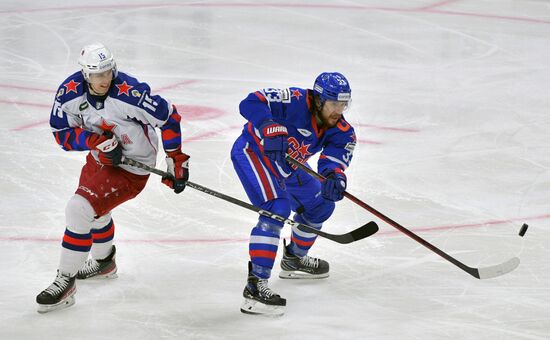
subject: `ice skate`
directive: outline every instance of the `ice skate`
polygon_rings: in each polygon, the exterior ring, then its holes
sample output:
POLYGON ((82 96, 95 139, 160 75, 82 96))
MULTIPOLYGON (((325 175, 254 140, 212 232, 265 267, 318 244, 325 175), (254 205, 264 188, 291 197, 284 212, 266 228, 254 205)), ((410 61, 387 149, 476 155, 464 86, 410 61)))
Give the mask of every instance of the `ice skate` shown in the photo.
POLYGON ((327 278, 329 275, 329 265, 327 261, 309 256, 299 257, 292 254, 287 250, 286 240, 283 240, 284 244, 284 253, 281 262, 282 271, 279 273, 279 277, 285 279, 316 279, 327 278))
POLYGON ((38 313, 46 313, 55 310, 66 308, 72 306, 75 302, 74 296, 76 292, 75 277, 71 277, 58 271, 55 281, 47 288, 36 297, 36 301, 38 304, 38 313))
POLYGON ((249 261, 249 269, 248 282, 243 293, 245 300, 241 308, 241 312, 248 314, 254 314, 275 316, 279 316, 284 314, 286 303, 286 299, 282 298, 277 294, 268 288, 268 280, 258 278, 251 273, 251 264, 249 261))
POLYGON ((86 279, 111 278, 117 278, 117 268, 115 258, 116 253, 116 249, 113 244, 111 252, 105 259, 100 260, 96 260, 92 258, 88 259, 85 263, 83 267, 77 272, 76 278, 80 280, 86 279))

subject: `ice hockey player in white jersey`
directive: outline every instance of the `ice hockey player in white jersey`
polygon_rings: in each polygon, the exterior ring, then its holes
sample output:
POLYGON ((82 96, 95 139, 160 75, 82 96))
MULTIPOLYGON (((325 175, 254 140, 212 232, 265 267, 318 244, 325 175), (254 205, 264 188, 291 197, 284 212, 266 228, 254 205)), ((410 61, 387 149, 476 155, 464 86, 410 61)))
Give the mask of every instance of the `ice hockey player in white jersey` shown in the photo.
POLYGON ((70 306, 75 303, 74 295, 76 291, 75 279, 108 278, 116 277, 115 247, 113 243, 115 226, 110 213, 115 207, 135 197, 143 190, 149 177, 146 171, 121 164, 123 157, 128 157, 155 167, 158 148, 158 137, 155 127, 160 129, 169 172, 174 175, 175 180, 163 178, 162 182, 178 193, 184 190, 188 176, 188 164, 189 156, 181 151, 181 118, 174 106, 160 96, 151 94, 150 86, 118 70, 112 54, 103 44, 95 43, 82 48, 78 61, 81 70, 68 77, 58 88, 50 118, 50 124, 56 141, 65 151, 89 151, 80 175, 78 188, 67 204, 65 212, 66 223, 57 275, 53 283, 37 296, 38 312, 43 313, 70 306))

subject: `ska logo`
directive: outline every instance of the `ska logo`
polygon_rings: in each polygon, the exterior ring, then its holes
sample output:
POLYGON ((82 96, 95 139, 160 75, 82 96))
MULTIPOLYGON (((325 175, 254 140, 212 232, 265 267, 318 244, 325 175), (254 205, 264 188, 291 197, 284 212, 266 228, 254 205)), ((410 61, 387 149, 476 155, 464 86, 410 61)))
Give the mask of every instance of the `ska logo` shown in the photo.
MULTIPOLYGON (((304 165, 310 157, 310 156, 314 154, 309 151, 310 144, 303 143, 305 141, 299 142, 295 137, 289 137, 288 140, 288 146, 289 144, 288 152, 289 156, 295 159, 304 165)), ((297 166, 291 165, 292 169, 297 169, 297 166)))

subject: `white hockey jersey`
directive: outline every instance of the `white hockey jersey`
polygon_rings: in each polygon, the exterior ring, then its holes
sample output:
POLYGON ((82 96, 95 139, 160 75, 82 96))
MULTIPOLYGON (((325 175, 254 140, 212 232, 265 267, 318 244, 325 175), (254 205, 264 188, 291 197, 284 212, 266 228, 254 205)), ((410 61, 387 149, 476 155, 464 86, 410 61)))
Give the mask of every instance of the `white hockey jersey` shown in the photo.
MULTIPOLYGON (((117 137, 123 148, 123 155, 154 167, 156 163, 158 144, 158 137, 155 127, 161 128, 163 147, 168 152, 181 148, 181 138, 180 117, 175 108, 168 101, 157 95, 151 95, 149 86, 122 72, 118 72, 104 101, 98 101, 90 94, 81 72, 76 72, 64 81, 58 90, 50 118, 50 124, 57 143, 65 150, 90 150, 87 139, 94 134, 102 134, 106 131, 110 131, 117 137)), ((120 167, 134 174, 144 175, 149 173, 144 170, 121 164, 120 167)), ((92 149, 92 155, 97 159, 97 151, 92 149)))

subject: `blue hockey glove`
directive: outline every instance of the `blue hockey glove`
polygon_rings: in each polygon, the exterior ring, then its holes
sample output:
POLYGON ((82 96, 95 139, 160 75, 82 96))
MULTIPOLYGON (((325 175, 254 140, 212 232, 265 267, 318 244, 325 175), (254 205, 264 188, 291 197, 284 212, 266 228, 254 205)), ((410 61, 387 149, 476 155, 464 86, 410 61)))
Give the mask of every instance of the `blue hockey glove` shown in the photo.
POLYGON ((262 137, 263 149, 265 156, 271 160, 277 162, 284 170, 286 167, 286 154, 288 147, 288 133, 286 127, 277 123, 272 120, 266 120, 259 128, 262 137))
POLYGON ((324 198, 331 201, 338 201, 343 199, 343 194, 346 190, 347 180, 346 176, 340 168, 337 168, 333 170, 327 170, 323 172, 323 176, 326 178, 322 185, 321 193, 324 198))

